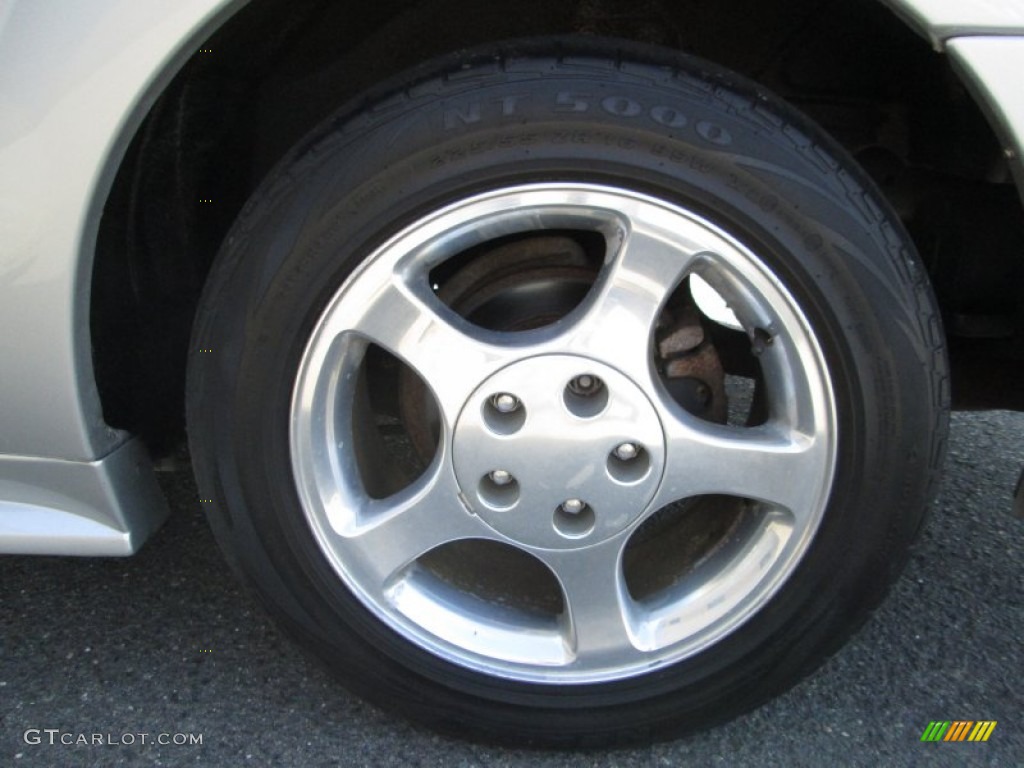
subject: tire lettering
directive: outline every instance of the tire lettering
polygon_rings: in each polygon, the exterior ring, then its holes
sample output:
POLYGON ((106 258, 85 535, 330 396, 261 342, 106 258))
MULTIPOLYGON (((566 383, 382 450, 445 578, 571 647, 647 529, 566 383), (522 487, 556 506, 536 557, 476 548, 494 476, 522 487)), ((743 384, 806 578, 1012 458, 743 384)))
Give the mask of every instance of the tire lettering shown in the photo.
POLYGON ((650 111, 650 116, 656 122, 666 127, 677 128, 685 126, 688 122, 686 116, 680 113, 676 110, 670 107, 660 105, 653 107, 650 111))
MULTIPOLYGON (((441 153, 432 155, 426 163, 429 168, 439 168, 449 163, 459 161, 478 154, 496 149, 506 149, 532 146, 538 142, 538 135, 534 133, 517 133, 504 136, 477 140, 472 142, 469 146, 446 150, 441 153)), ((357 198, 357 202, 361 203, 372 194, 376 194, 380 191, 372 187, 370 192, 357 198)))
POLYGON ((559 112, 586 112, 590 106, 585 96, 567 91, 561 91, 556 95, 555 102, 557 106, 554 111, 559 112))
POLYGON ((731 144, 731 136, 727 130, 715 123, 703 119, 696 124, 697 133, 704 139, 713 144, 721 146, 726 146, 731 144))
POLYGON ((643 109, 639 103, 627 97, 615 96, 608 96, 601 101, 601 105, 604 110, 610 114, 618 116, 633 117, 641 113, 643 109))
POLYGON ((526 97, 522 95, 514 95, 505 97, 500 100, 501 110, 501 114, 506 117, 514 115, 516 110, 517 104, 521 99, 526 97))
MULTIPOLYGON (((778 199, 775 195, 763 192, 753 184, 743 180, 735 173, 729 173, 726 182, 727 187, 738 192, 747 200, 755 204, 763 213, 773 213, 778 209, 779 203, 778 199)), ((816 250, 817 246, 810 249, 816 250)))
POLYGON ((578 132, 557 132, 552 135, 552 142, 556 144, 590 144, 590 138, 587 133, 580 131, 578 132))
POLYGON ((692 169, 702 173, 708 173, 711 169, 710 164, 698 156, 692 154, 686 150, 681 148, 675 148, 664 145, 658 145, 652 149, 652 154, 659 157, 663 157, 670 162, 681 165, 686 165, 692 169))
POLYGON ((443 114, 443 119, 444 129, 449 130, 457 127, 460 125, 467 125, 481 121, 481 110, 479 102, 474 102, 466 105, 446 107, 443 114))

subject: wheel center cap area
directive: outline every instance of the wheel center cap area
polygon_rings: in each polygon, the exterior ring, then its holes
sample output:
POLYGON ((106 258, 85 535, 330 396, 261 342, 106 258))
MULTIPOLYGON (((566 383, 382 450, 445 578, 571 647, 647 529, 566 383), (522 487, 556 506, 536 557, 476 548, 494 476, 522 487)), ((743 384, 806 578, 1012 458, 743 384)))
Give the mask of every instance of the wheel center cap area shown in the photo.
POLYGON ((549 549, 585 548, 615 535, 633 523, 651 501, 660 484, 665 458, 663 429, 654 406, 637 385, 616 370, 587 358, 567 355, 544 355, 517 362, 492 375, 477 388, 464 405, 454 431, 453 462, 462 494, 474 512, 496 531, 523 545, 549 549))

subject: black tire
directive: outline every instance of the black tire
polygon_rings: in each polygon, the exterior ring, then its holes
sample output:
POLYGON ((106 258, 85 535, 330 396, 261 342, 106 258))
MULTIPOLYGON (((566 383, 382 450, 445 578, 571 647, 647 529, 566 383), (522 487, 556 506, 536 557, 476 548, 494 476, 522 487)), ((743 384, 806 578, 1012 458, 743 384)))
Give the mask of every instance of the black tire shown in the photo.
MULTIPOLYGON (((229 557, 284 628, 363 697, 444 732, 523 746, 598 746, 667 738, 731 718, 777 695, 822 663, 867 617, 900 571, 934 488, 946 435, 948 383, 942 330, 927 280, 907 235, 879 193, 849 157, 805 118, 755 85, 707 63, 666 52, 591 44, 573 49, 528 43, 442 62, 339 113, 297 146, 248 203, 213 266, 196 321, 188 377, 188 424, 193 462, 213 529, 229 557), (486 191, 535 182, 600 185, 668 202, 709 222, 757 255, 797 304, 821 350, 834 403, 834 465, 827 505, 796 565, 759 607, 713 642, 641 672, 622 661, 617 674, 547 683, 462 662, 390 622, 347 587, 307 518, 292 465, 292 395, 310 337, 340 286, 396 233, 436 211, 486 191)), ((396 387, 403 398, 424 393, 398 376, 396 387)), ((366 407, 395 393, 356 394, 366 407)), ((594 265, 581 262, 567 271, 578 281, 594 265)), ((748 327, 747 343, 764 342, 748 327)), ((730 338, 715 327, 711 339, 730 338)))

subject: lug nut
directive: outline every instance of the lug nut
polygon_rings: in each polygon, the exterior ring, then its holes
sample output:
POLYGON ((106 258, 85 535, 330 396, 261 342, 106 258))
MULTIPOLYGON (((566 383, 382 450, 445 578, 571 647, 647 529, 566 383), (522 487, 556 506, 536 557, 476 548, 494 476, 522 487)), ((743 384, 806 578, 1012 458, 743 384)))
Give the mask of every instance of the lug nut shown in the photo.
POLYGON ((492 404, 497 411, 504 414, 511 413, 518 409, 520 405, 519 399, 513 395, 508 393, 500 393, 492 396, 491 400, 492 404))
POLYGON ((568 499, 561 504, 561 509, 566 513, 572 515, 577 515, 584 511, 587 506, 585 502, 579 499, 568 499))
POLYGON ((497 486, 504 486, 510 484, 513 480, 511 473, 505 470, 498 469, 490 472, 489 475, 490 480, 497 486))
POLYGON ((589 374, 580 374, 572 379, 569 383, 568 387, 574 394, 585 397, 590 397, 600 392, 604 385, 601 379, 596 376, 589 374))
POLYGON ((614 455, 619 459, 625 461, 629 461, 635 458, 639 453, 639 447, 636 443, 626 442, 621 444, 614 449, 614 455))

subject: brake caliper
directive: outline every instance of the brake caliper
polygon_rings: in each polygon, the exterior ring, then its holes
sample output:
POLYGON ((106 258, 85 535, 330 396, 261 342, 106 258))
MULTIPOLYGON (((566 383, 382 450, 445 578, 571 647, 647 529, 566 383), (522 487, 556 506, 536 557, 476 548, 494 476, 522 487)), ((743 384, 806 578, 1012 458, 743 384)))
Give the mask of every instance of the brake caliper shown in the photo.
POLYGON ((727 421, 727 405, 724 370, 718 354, 701 321, 701 314, 693 304, 685 303, 664 310, 657 334, 657 363, 665 378, 665 384, 673 398, 688 411, 708 421, 723 423, 727 421))

